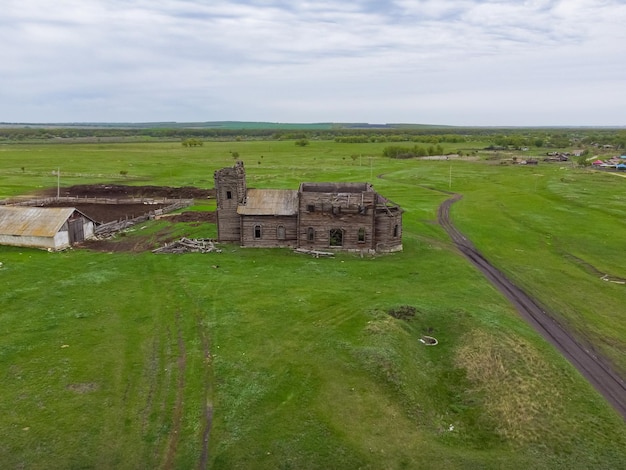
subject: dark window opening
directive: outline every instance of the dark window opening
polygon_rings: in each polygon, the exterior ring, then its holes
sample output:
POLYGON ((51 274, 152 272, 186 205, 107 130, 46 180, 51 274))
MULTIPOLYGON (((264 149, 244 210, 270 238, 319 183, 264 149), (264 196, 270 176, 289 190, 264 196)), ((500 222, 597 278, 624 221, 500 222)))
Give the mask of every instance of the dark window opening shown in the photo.
POLYGON ((343 230, 339 229, 331 229, 329 235, 329 242, 330 246, 334 246, 338 247, 343 246, 343 230))
POLYGON ((307 211, 310 212, 314 212, 315 210, 315 205, 313 204, 308 204, 307 207, 307 211))
POLYGON ((365 242, 366 234, 365 229, 363 228, 359 228, 358 233, 358 241, 359 243, 363 243, 365 242))
POLYGON ((261 237, 261 227, 260 225, 256 225, 254 228, 254 238, 256 239, 260 239, 261 237))
POLYGON ((286 234, 285 227, 281 225, 277 227, 277 239, 280 240, 285 240, 286 236, 286 234))
POLYGON ((367 213, 367 207, 365 206, 359 206, 359 214, 362 215, 366 215, 367 213))
POLYGON ((314 228, 310 227, 307 230, 307 241, 311 242, 315 240, 315 232, 314 228))
POLYGON ((226 191, 226 198, 228 199, 232 199, 232 191, 226 191))
POLYGON ((331 211, 333 215, 340 215, 341 213, 341 207, 339 206, 333 206, 331 211))
POLYGON ((393 232, 393 237, 396 238, 399 236, 399 226, 397 223, 394 227, 393 232))

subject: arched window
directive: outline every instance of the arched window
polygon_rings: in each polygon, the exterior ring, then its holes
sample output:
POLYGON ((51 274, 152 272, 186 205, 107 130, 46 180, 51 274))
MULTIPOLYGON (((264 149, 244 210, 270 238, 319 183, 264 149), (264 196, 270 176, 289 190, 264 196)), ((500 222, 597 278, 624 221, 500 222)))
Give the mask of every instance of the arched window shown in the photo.
POLYGON ((285 228, 283 225, 279 225, 277 228, 277 239, 280 240, 285 240, 286 236, 286 233, 285 228))
POLYGON ((393 237, 396 238, 399 236, 399 225, 397 224, 395 225, 394 226, 393 233, 393 237))
POLYGON ((315 231, 313 227, 309 227, 307 230, 307 241, 312 242, 315 240, 315 231))
POLYGON ((366 239, 366 233, 365 228, 359 228, 358 233, 358 242, 360 243, 364 243, 366 239))
POLYGON ((261 225, 255 225, 254 228, 254 238, 256 239, 260 239, 262 234, 261 229, 261 225))
POLYGON ((343 246, 343 230, 341 229, 331 229, 329 233, 329 245, 338 247, 343 246))

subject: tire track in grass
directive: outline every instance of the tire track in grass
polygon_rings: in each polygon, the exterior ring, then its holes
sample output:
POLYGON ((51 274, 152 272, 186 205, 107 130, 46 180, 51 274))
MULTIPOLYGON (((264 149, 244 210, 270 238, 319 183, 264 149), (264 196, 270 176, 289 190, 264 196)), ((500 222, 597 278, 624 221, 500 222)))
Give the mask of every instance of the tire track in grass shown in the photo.
POLYGON ((204 376, 204 406, 203 415, 204 423, 202 433, 202 443, 200 459, 198 465, 198 470, 203 470, 208 468, 209 449, 209 441, 212 424, 213 414, 213 406, 211 398, 212 388, 212 357, 210 351, 209 339, 201 320, 201 316, 197 313, 196 317, 198 330, 200 333, 200 338, 202 346, 204 358, 206 365, 204 376))
MULTIPOLYGON (((207 326, 203 324, 203 313, 202 302, 198 299, 194 315, 204 360, 203 381, 203 400, 201 416, 202 420, 201 443, 201 447, 199 459, 197 465, 198 470, 206 470, 209 465, 209 447, 213 416, 214 411, 212 398, 213 396, 213 356, 211 353, 211 347, 210 337, 207 326)), ((187 282, 186 278, 182 277, 180 287, 188 298, 195 298, 195 289, 187 282)), ((216 288, 215 293, 217 294, 222 288, 216 288)))
POLYGON ((442 191, 438 191, 453 195, 439 206, 438 213, 438 222, 446 231, 461 253, 481 271, 485 276, 515 307, 523 318, 548 341, 559 350, 564 357, 596 388, 622 417, 626 420, 626 385, 623 379, 611 366, 609 361, 594 351, 592 346, 585 344, 574 338, 572 334, 552 317, 531 297, 514 284, 502 273, 489 263, 473 245, 451 222, 449 213, 451 205, 462 198, 461 195, 442 191))
POLYGON ((176 455, 178 444, 180 439, 180 435, 183 407, 183 400, 185 384, 186 360, 186 350, 180 323, 180 312, 176 312, 177 339, 179 354, 177 362, 178 370, 178 379, 175 405, 172 420, 172 428, 170 432, 168 448, 165 460, 163 466, 164 469, 170 469, 174 467, 174 459, 176 455))

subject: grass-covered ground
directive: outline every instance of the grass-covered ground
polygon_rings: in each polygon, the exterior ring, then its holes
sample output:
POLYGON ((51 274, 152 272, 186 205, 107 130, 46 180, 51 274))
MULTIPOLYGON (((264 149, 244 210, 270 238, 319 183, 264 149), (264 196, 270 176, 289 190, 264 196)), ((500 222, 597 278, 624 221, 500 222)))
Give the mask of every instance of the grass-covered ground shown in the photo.
MULTIPOLYGON (((435 224, 437 206, 446 196, 429 188, 458 191, 465 197, 451 208, 454 222, 497 266, 626 371, 626 321, 622 316, 626 286, 601 280, 597 272, 626 279, 618 252, 626 244, 624 178, 558 166, 523 167, 461 161, 386 160, 380 157, 384 144, 339 144, 313 141, 304 149, 289 142, 209 142, 199 148, 184 148, 178 144, 7 145, 0 147, 0 195, 6 197, 57 185, 52 170, 61 167, 61 184, 112 182, 212 187, 213 170, 234 163, 230 152, 237 152, 247 165, 249 187, 295 189, 300 181, 372 181, 378 191, 404 207, 404 252, 372 258, 344 254, 331 259, 316 259, 283 250, 242 249, 226 244, 222 253, 182 255, 101 253, 73 249, 59 254, 0 246, 0 371, 0 462, 3 468, 196 468, 205 462, 212 468, 621 468, 626 458, 625 423, 565 360, 520 319, 503 297, 453 249, 443 230, 435 224), (417 309, 411 320, 394 319, 387 312, 405 304, 417 309), (427 348, 418 339, 424 334, 437 337, 440 345, 427 348)), ((216 228, 180 225, 176 232, 212 237, 216 228)))

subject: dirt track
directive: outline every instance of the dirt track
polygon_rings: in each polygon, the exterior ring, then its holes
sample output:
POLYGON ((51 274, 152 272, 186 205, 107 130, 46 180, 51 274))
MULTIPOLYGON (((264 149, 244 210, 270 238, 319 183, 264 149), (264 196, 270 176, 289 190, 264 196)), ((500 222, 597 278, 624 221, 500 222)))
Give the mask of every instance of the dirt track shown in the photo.
POLYGON ((547 313, 529 296, 516 286, 486 260, 467 238, 452 225, 449 216, 450 205, 461 199, 461 195, 449 193, 453 196, 441 204, 438 211, 438 221, 447 232, 458 248, 487 278, 499 290, 507 297, 526 321, 547 340, 557 348, 626 420, 626 385, 623 380, 605 359, 593 352, 593 348, 589 345, 584 345, 576 339, 547 313))

